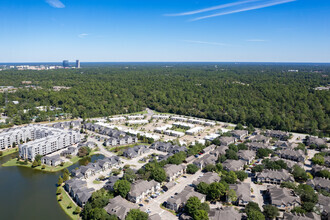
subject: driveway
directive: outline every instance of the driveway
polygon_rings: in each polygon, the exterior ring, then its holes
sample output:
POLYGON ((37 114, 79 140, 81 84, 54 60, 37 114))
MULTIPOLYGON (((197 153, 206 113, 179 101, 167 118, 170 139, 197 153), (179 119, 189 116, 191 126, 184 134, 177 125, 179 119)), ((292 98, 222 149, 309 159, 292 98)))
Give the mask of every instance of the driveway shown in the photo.
POLYGON ((176 180, 177 184, 166 192, 160 195, 156 198, 155 199, 151 199, 149 203, 144 206, 151 211, 150 215, 158 213, 161 217, 163 219, 178 219, 178 218, 168 211, 165 210, 161 208, 160 209, 160 205, 176 193, 180 193, 186 186, 190 184, 194 181, 197 180, 202 173, 203 172, 199 171, 193 175, 186 174, 187 178, 181 177, 176 180))
POLYGON ((252 196, 253 194, 255 197, 256 198, 252 198, 253 202, 256 202, 263 211, 264 200, 263 198, 262 191, 263 191, 267 189, 267 186, 265 185, 259 185, 252 182, 250 177, 243 182, 245 182, 250 183, 250 185, 253 190, 252 196))

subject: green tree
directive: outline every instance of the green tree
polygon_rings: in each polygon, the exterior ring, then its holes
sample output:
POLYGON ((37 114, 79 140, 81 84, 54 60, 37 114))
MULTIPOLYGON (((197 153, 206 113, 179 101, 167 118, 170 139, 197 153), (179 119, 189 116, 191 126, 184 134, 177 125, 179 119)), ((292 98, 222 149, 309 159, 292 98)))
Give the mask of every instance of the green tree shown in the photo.
POLYGON ((238 158, 237 154, 234 150, 230 149, 229 148, 226 152, 226 157, 227 159, 238 160, 238 158))
POLYGON ((60 186, 63 184, 63 180, 61 176, 60 176, 58 180, 57 185, 60 186))
POLYGON ((199 210, 203 210, 207 212, 207 214, 210 210, 210 207, 208 203, 204 202, 204 204, 203 202, 199 208, 199 210))
POLYGON ((187 167, 186 172, 189 174, 194 174, 200 169, 194 164, 188 164, 187 167))
POLYGON ((136 175, 132 169, 128 168, 129 169, 126 169, 124 173, 123 178, 124 179, 132 183, 136 178, 136 175))
POLYGON ((240 181, 243 181, 248 178, 248 174, 246 172, 242 171, 237 171, 235 172, 237 177, 240 181))
POLYGON ((68 173, 64 172, 63 175, 63 180, 64 182, 68 180, 69 180, 70 177, 68 173))
POLYGON ((254 202, 250 202, 246 205, 245 209, 245 213, 247 213, 251 211, 251 210, 255 210, 259 212, 261 212, 261 210, 258 204, 254 202))
POLYGON ((216 170, 216 166, 212 164, 207 164, 203 169, 204 172, 212 172, 216 170))
POLYGON ((58 186, 56 193, 56 195, 60 195, 62 193, 62 189, 59 187, 58 186))
POLYGON ((210 219, 208 217, 208 213, 204 210, 200 210, 202 209, 198 210, 194 213, 193 218, 195 220, 206 220, 210 219))
POLYGON ((244 128, 242 124, 240 123, 239 122, 235 128, 235 130, 244 130, 244 128))
POLYGON ((80 214, 81 210, 82 209, 78 206, 77 206, 74 212, 75 216, 76 215, 80 214))
POLYGON ((231 202, 236 202, 237 198, 237 196, 235 190, 231 189, 229 189, 227 193, 228 200, 231 202))
POLYGON ((218 163, 222 163, 226 161, 227 157, 224 155, 220 155, 218 158, 218 162, 217 160, 218 163))
POLYGON ((297 182, 307 181, 309 177, 304 169, 298 166, 299 165, 294 165, 292 173, 294 177, 297 182))
POLYGON ((160 182, 160 183, 165 181, 166 179, 166 174, 164 169, 160 167, 159 167, 155 169, 154 169, 151 174, 151 178, 158 182, 160 182))
POLYGON ((249 220, 265 220, 265 216, 260 212, 256 210, 251 210, 251 211, 247 213, 248 219, 249 220))
POLYGON ((223 167, 221 163, 217 163, 216 166, 216 171, 218 172, 222 172, 223 171, 223 167))
POLYGON ((278 215, 279 217, 279 212, 278 208, 272 205, 266 205, 262 208, 264 208, 264 211, 263 212, 266 218, 271 219, 273 219, 277 217, 278 215))
POLYGON ((125 220, 148 220, 148 214, 139 210, 140 209, 131 209, 127 214, 125 220))
POLYGON ((185 206, 185 211, 188 215, 193 216, 196 211, 200 208, 201 204, 201 202, 197 197, 193 196, 194 197, 190 197, 187 201, 186 205, 185 206))
POLYGON ((38 161, 34 160, 32 164, 32 168, 34 168, 38 166, 38 161))
POLYGON ((272 152, 272 150, 263 148, 259 148, 257 151, 256 157, 257 156, 259 158, 264 158, 269 156, 272 152))
POLYGON ((234 171, 229 171, 228 174, 223 176, 222 179, 224 181, 229 184, 235 184, 237 180, 237 176, 234 171))
POLYGON ((197 186, 196 189, 198 192, 206 195, 208 193, 208 189, 209 185, 208 184, 204 182, 200 182, 197 186))
POLYGON ((251 169, 252 174, 253 173, 262 172, 264 168, 264 166, 262 165, 258 165, 254 167, 251 169))
POLYGON ((321 155, 315 155, 312 159, 313 164, 324 165, 325 161, 324 157, 321 155))
POLYGON ((226 187, 221 183, 217 182, 213 182, 215 183, 211 183, 208 187, 207 194, 208 198, 213 201, 220 200, 220 197, 224 195, 226 191, 226 187))
POLYGON ((121 197, 126 198, 127 195, 131 188, 131 183, 126 180, 117 180, 115 184, 114 185, 114 191, 116 195, 120 195, 121 197))

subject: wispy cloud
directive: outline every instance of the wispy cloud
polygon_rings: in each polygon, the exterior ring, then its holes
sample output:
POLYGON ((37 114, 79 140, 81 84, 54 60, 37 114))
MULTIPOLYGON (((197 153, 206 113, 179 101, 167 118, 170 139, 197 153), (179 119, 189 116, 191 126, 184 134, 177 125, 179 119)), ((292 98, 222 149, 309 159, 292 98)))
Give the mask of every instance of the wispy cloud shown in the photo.
POLYGON ((262 0, 244 0, 246 1, 241 1, 232 3, 224 4, 212 7, 202 9, 193 11, 186 12, 175 14, 165 14, 165 16, 181 16, 192 15, 215 10, 227 8, 244 4, 249 3, 260 1, 262 0))
POLYGON ((214 11, 219 13, 202 16, 189 20, 191 21, 195 21, 215 17, 232 14, 237 13, 254 10, 273 6, 287 3, 296 1, 298 0, 243 0, 245 1, 241 1, 224 4, 207 8, 191 11, 175 14, 167 14, 164 16, 181 16, 196 15, 201 13, 210 12, 214 11), (229 9, 227 10, 222 10, 224 9, 229 9))
POLYGON ((249 39, 245 41, 249 42, 266 42, 269 40, 261 39, 249 39))
POLYGON ((265 4, 258 5, 249 7, 246 7, 234 10, 223 12, 218 13, 209 15, 196 18, 191 20, 191 21, 195 21, 209 18, 221 16, 231 14, 248 11, 259 9, 260 9, 277 5, 282 4, 283 4, 296 1, 297 0, 283 0, 279 1, 273 1, 269 3, 265 4))
POLYGON ((65 8, 65 5, 59 0, 46 0, 47 3, 51 6, 55 8, 65 8))
POLYGON ((77 36, 80 38, 84 38, 90 34, 84 33, 80 34, 77 36))
POLYGON ((184 40, 184 42, 199 44, 206 44, 210 45, 223 46, 231 46, 228 44, 216 42, 212 42, 200 41, 188 40, 184 40))

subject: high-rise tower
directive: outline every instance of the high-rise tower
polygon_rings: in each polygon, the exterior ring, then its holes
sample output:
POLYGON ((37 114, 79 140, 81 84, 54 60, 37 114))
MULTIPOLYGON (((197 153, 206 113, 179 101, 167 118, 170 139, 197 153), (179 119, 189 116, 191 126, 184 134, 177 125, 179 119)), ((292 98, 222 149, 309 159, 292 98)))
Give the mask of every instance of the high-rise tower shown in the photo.
POLYGON ((64 68, 69 67, 69 61, 67 60, 63 60, 63 66, 64 68))
POLYGON ((78 60, 76 60, 76 68, 80 68, 80 61, 78 60))

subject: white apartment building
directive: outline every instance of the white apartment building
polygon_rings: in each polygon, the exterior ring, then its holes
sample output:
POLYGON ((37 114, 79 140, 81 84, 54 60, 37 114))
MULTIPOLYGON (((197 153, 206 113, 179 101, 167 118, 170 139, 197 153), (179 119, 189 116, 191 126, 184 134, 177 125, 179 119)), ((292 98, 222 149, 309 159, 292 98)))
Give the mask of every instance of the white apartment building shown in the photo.
POLYGON ((13 146, 13 142, 14 143, 18 146, 21 142, 25 142, 28 140, 32 141, 33 140, 42 138, 52 134, 52 130, 47 127, 46 126, 46 130, 44 126, 36 125, 29 125, 27 126, 7 129, 0 133, 0 150, 5 150, 13 146))
POLYGON ((36 155, 41 155, 43 156, 54 152, 59 150, 70 146, 80 141, 80 134, 76 132, 59 129, 49 127, 45 127, 39 126, 44 130, 41 132, 36 132, 41 134, 36 135, 37 138, 33 138, 30 142, 23 144, 19 146, 19 156, 25 159, 34 160, 36 155))

